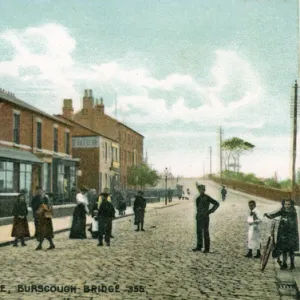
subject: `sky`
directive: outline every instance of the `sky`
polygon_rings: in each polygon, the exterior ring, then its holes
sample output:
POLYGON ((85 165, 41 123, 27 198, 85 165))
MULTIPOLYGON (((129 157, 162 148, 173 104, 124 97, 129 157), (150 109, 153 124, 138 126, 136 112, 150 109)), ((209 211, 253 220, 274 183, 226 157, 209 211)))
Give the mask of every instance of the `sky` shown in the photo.
MULTIPOLYGON (((0 2, 0 87, 13 93, 19 98, 49 113, 56 114, 61 113, 63 98, 72 98, 75 111, 81 110, 84 89, 92 89, 95 98, 103 98, 106 113, 118 119, 145 136, 144 147, 149 163, 161 173, 167 166, 175 176, 198 177, 210 171, 210 147, 212 147, 212 173, 219 173, 219 126, 223 128, 223 140, 237 136, 255 145, 254 151, 240 157, 241 171, 263 177, 272 177, 276 171, 280 180, 289 177, 291 168, 291 132, 290 103, 292 96, 292 87, 298 76, 298 65, 297 0, 260 1, 256 0, 188 0, 109 0, 63 0, 11 0, 0 2)), ((297 168, 300 167, 300 150, 298 150, 297 168)))

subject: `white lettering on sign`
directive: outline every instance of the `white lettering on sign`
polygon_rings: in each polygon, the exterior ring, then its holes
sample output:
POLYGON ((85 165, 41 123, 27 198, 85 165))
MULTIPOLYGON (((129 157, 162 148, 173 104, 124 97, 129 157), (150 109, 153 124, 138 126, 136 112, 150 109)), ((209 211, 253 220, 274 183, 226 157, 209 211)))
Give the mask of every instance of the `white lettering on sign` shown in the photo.
POLYGON ((72 147, 75 148, 95 148, 100 147, 100 137, 96 136, 92 136, 94 137, 72 137, 72 147))

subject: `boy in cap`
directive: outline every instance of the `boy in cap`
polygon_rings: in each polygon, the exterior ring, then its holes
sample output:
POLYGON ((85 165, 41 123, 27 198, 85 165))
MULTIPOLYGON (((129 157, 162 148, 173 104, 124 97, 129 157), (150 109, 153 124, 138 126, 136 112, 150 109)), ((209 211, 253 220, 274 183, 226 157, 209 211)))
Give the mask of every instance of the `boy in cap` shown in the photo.
POLYGON ((99 234, 98 238, 99 242, 98 246, 103 246, 103 236, 105 236, 105 241, 108 247, 109 245, 110 247, 110 242, 112 223, 112 219, 115 218, 115 211, 114 207, 111 202, 108 201, 108 198, 109 194, 107 193, 102 193, 102 201, 99 208, 98 213, 99 230, 99 234))

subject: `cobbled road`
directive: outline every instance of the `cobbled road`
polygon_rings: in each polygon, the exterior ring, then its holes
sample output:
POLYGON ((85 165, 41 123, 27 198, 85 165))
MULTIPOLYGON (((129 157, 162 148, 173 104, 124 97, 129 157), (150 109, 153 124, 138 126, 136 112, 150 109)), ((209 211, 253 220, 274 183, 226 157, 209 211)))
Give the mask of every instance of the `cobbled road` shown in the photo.
MULTIPOLYGON (((183 201, 173 200, 180 204, 165 208, 148 210, 145 219, 145 232, 134 232, 132 216, 113 221, 113 232, 115 236, 110 247, 97 247, 97 241, 90 238, 83 240, 68 240, 68 232, 55 235, 56 249, 51 251, 35 251, 36 241, 28 241, 28 246, 15 248, 9 246, 0 248, 1 262, 0 289, 3 285, 0 299, 63 299, 67 300, 82 299, 178 299, 182 300, 205 299, 240 299, 244 300, 251 299, 280 299, 275 280, 274 261, 269 263, 265 272, 260 273, 260 260, 243 258, 246 251, 247 227, 246 220, 248 212, 248 199, 229 193, 227 198, 210 218, 211 253, 191 252, 196 243, 195 224, 195 198, 183 201), (25 287, 30 288, 35 285, 41 285, 43 292, 33 291, 24 292, 25 287), (51 286, 57 291, 44 291, 51 286), (74 289, 68 292, 68 288, 74 289), (105 289, 111 290, 105 293, 105 289)), ((276 209, 279 204, 266 201, 257 202, 257 207, 262 213, 276 209)), ((206 193, 220 201, 218 188, 208 184, 206 193)), ((268 225, 263 225, 263 237, 267 234, 268 225)), ((44 248, 48 248, 48 242, 44 241, 44 248)), ((196 192, 191 184, 191 189, 196 192)))

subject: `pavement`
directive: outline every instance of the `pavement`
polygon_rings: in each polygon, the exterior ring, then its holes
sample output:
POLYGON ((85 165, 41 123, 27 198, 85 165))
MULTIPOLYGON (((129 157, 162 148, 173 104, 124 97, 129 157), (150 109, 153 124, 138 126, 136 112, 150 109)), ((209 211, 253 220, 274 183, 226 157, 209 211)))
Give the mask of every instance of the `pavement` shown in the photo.
MULTIPOLYGON (((50 300, 91 300, 102 299, 127 300, 131 299, 156 300, 201 300, 205 299, 224 300, 276 300, 295 299, 294 295, 287 294, 278 283, 278 272, 290 275, 294 272, 277 270, 275 262, 270 260, 264 273, 260 272, 260 259, 243 257, 247 250, 247 235, 248 197, 241 194, 237 194, 229 190, 226 201, 220 203, 218 210, 210 216, 211 252, 205 253, 192 251, 196 244, 195 223, 195 194, 188 200, 173 200, 173 205, 153 204, 153 207, 148 206, 145 217, 145 232, 134 232, 133 217, 118 218, 113 223, 113 233, 115 238, 111 240, 111 247, 97 247, 97 241, 90 238, 83 240, 69 240, 67 231, 56 234, 54 240, 56 246, 55 250, 47 251, 45 243, 43 251, 34 251, 37 241, 29 241, 26 247, 14 248, 10 246, 1 247, 0 300, 34 300, 39 299, 50 300)), ((262 213, 276 210, 278 203, 257 199, 257 207, 262 213)), ((219 190, 211 183, 207 182, 207 194, 219 201, 219 190)), ((264 222, 262 228, 262 236, 264 241, 269 233, 268 223, 264 222)), ((194 188, 193 184, 186 183, 185 188, 194 188)), ((300 270, 298 261, 295 272, 300 270)), ((288 282, 284 289, 289 290, 288 282)))

